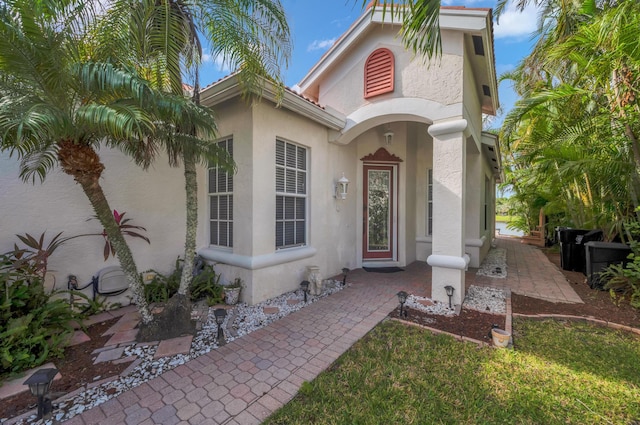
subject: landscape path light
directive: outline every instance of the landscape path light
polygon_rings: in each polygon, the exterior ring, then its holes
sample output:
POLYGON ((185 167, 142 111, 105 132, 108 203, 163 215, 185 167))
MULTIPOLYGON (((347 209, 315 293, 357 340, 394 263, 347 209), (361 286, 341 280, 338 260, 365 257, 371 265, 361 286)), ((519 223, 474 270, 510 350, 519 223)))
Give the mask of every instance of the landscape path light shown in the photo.
POLYGON ((346 285, 346 281, 347 275, 350 270, 347 268, 343 268, 342 270, 343 278, 342 282, 342 286, 344 286, 346 285))
POLYGON ((49 415, 52 411, 52 406, 50 398, 45 398, 50 388, 51 383, 58 372, 58 370, 54 368, 44 368, 38 370, 27 379, 23 384, 28 385, 32 394, 38 398, 38 408, 37 419, 42 419, 45 415, 49 415))
POLYGON ((452 308, 452 298, 454 291, 454 287, 448 285, 444 288, 446 292, 446 293, 449 298, 449 308, 452 308))
POLYGON ((224 345, 226 342, 223 331, 222 326, 226 317, 227 313, 226 309, 222 308, 218 308, 214 310, 214 316, 218 327, 217 338, 219 345, 224 345))
POLYGON ((300 283, 300 286, 304 294, 304 303, 307 303, 307 295, 309 288, 310 281, 305 280, 300 283))
POLYGON ((403 291, 399 291, 397 294, 398 300, 400 304, 400 317, 407 317, 407 312, 404 308, 404 305, 406 301, 408 296, 407 292, 403 291))

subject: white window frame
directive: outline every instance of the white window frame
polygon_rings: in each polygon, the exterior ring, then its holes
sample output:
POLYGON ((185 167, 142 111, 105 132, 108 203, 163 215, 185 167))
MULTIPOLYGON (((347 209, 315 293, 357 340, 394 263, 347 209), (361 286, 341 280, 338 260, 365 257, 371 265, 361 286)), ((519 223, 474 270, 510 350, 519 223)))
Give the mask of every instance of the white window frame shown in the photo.
MULTIPOLYGON (((209 232, 209 242, 211 246, 226 249, 233 249, 233 243, 233 174, 225 171, 215 165, 208 168, 209 232), (222 211, 220 207, 224 204, 220 202, 223 198, 226 202, 226 211, 222 211), (220 230, 223 223, 225 226, 224 237, 221 237, 223 233, 220 230), (225 188, 221 191, 219 186, 222 182, 225 188), (214 228, 215 230, 215 241, 214 238, 214 228), (215 173, 214 177, 211 173, 215 173)), ((217 142, 218 145, 229 152, 230 157, 233 158, 233 137, 228 137, 217 142)))
POLYGON ((275 249, 279 250, 307 246, 308 242, 308 219, 309 215, 308 200, 309 160, 309 151, 307 147, 280 139, 276 139, 276 154, 275 163, 276 171, 275 194, 276 198, 274 235, 275 239, 275 249), (287 241, 287 230, 293 231, 293 240, 287 241), (303 152, 305 158, 299 158, 303 152), (300 213, 300 209, 305 210, 300 213), (282 154, 279 153, 282 148, 282 154))

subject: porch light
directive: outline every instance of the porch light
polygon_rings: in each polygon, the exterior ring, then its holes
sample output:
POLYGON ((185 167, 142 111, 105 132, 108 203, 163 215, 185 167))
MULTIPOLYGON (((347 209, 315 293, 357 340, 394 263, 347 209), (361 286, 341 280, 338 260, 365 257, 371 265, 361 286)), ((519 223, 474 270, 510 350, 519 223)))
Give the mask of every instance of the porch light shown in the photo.
POLYGON ((454 287, 448 285, 444 288, 446 292, 446 293, 449 298, 449 308, 452 308, 452 301, 451 301, 454 291, 454 287))
POLYGON ((226 309, 222 308, 218 308, 214 310, 214 315, 218 328, 217 336, 217 340, 219 345, 224 345, 226 342, 224 338, 224 335, 222 327, 227 313, 226 309))
POLYGON ((52 411, 51 399, 45 397, 49 391, 51 383, 58 372, 58 370, 54 368, 44 368, 38 370, 27 379, 23 384, 28 385, 32 394, 38 398, 38 410, 37 419, 42 419, 45 415, 49 415, 52 411))
POLYGON ((406 310, 404 310, 404 305, 406 301, 408 296, 407 292, 403 291, 399 291, 397 294, 398 299, 400 304, 400 317, 407 317, 407 315, 408 315, 406 310))
POLYGON ((344 173, 343 173, 341 178, 334 184, 334 197, 337 199, 342 199, 342 200, 346 199, 348 191, 349 180, 345 177, 344 173))
POLYGON ((386 132, 384 134, 384 138, 387 146, 392 144, 393 137, 394 135, 393 131, 392 131, 388 128, 386 132))
POLYGON ((310 281, 305 280, 300 283, 300 286, 304 294, 304 302, 307 303, 307 295, 309 288, 310 281))
POLYGON ((343 278, 342 282, 342 286, 344 286, 346 285, 346 281, 347 275, 350 270, 347 268, 343 268, 342 270, 343 278))

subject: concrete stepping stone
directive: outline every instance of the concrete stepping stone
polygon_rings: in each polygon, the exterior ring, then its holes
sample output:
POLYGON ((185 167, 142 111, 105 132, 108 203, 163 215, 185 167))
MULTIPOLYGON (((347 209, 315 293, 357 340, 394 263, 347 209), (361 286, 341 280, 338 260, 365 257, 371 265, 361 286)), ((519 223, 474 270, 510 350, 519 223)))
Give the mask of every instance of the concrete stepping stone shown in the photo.
POLYGON ((94 361, 94 364, 120 359, 124 351, 124 347, 119 347, 108 350, 101 351, 98 355, 94 361))
POLYGON ((435 305, 434 304, 432 301, 428 300, 418 300, 418 303, 422 305, 427 307, 435 305))
POLYGON ((91 340, 89 336, 84 332, 80 330, 76 330, 70 337, 68 343, 67 341, 67 346, 74 346, 91 340))
POLYGON ((137 333, 138 333, 138 329, 127 330, 118 332, 114 334, 107 342, 104 346, 109 346, 121 344, 135 341, 137 333))
POLYGON ((179 354, 185 354, 189 353, 193 337, 192 335, 189 335, 161 341, 158 345, 158 347, 154 356, 154 360, 155 359, 168 356, 173 356, 179 354))
MULTIPOLYGON (((29 390, 28 386, 23 384, 26 380, 38 370, 46 368, 56 368, 55 364, 50 362, 33 369, 27 371, 20 377, 9 380, 3 383, 0 387, 0 400, 10 397, 25 391, 29 390)), ((59 372, 54 378, 54 382, 62 378, 62 376, 59 372)), ((35 403, 35 396, 34 401, 35 403)))
POLYGON ((134 329, 138 324, 140 320, 140 314, 136 311, 123 315, 113 326, 103 333, 103 336, 108 335, 112 335, 118 332, 123 331, 134 329))
POLYGON ((263 310, 264 314, 269 315, 271 315, 276 314, 280 312, 280 309, 277 307, 263 307, 263 310))
POLYGON ((288 305, 296 305, 300 303, 300 300, 298 299, 290 298, 286 301, 288 305))

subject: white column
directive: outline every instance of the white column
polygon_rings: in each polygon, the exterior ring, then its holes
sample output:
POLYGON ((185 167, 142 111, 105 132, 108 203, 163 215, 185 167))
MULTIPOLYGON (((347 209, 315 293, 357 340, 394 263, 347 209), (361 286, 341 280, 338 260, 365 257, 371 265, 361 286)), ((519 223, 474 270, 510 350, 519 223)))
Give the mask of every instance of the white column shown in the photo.
POLYGON ((456 305, 461 304, 465 291, 465 271, 470 258, 465 254, 465 233, 466 157, 466 143, 464 131, 467 127, 467 121, 463 119, 436 122, 427 129, 433 140, 433 216, 432 255, 428 256, 427 263, 432 266, 432 299, 448 303, 448 297, 444 288, 449 285, 454 288, 452 303, 456 305))

